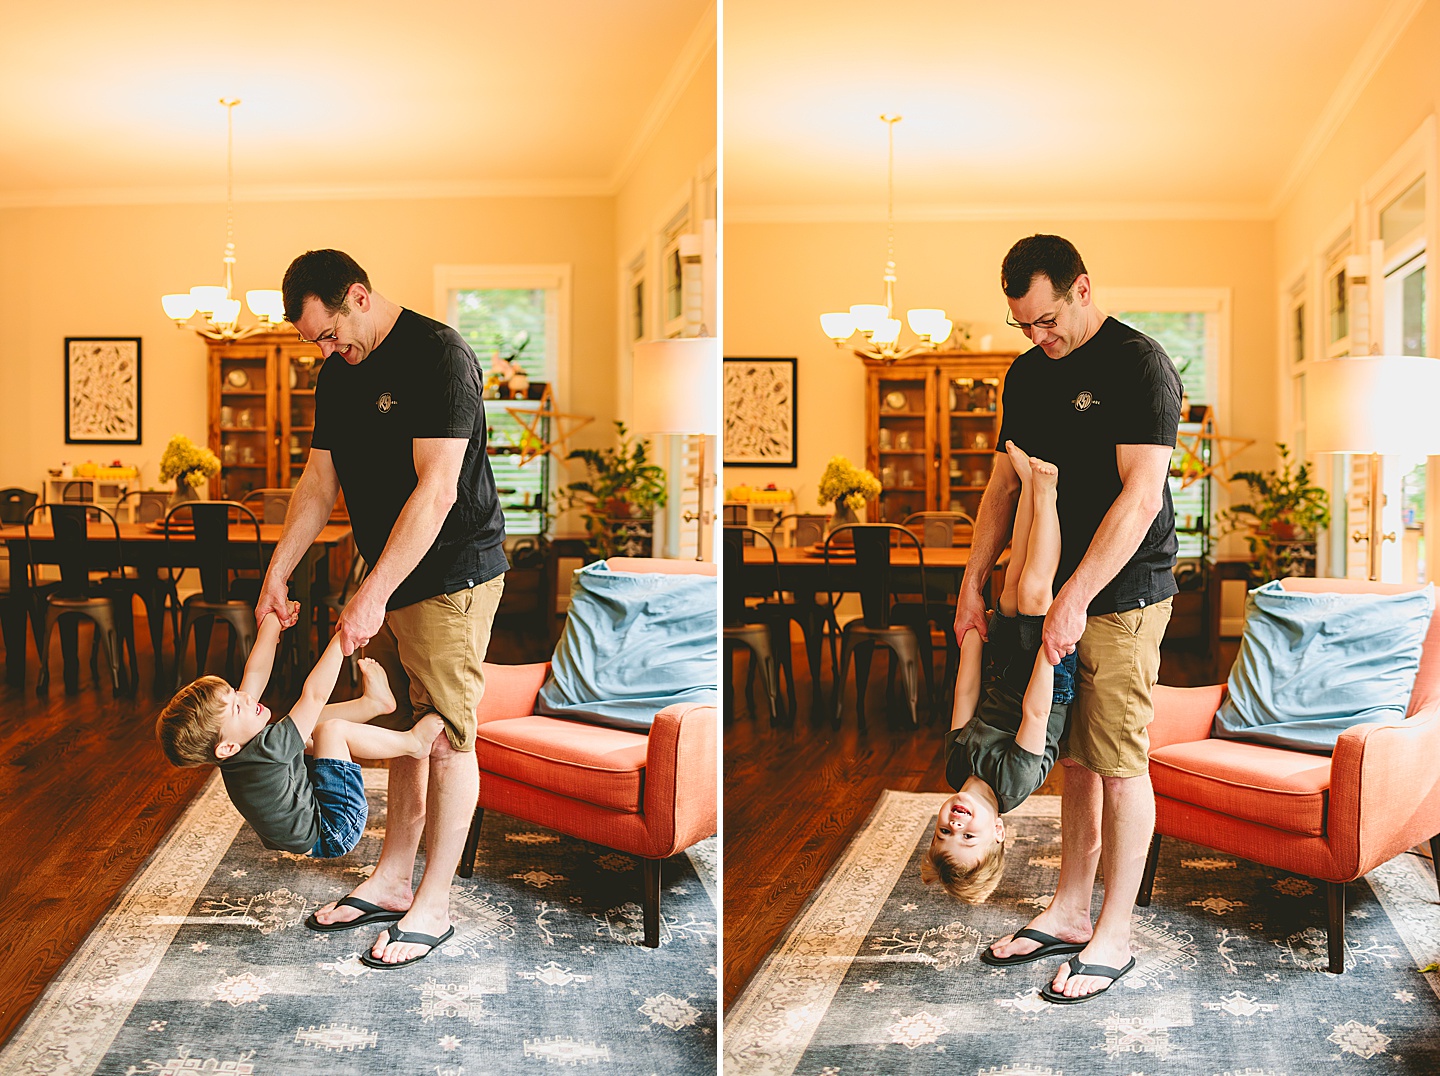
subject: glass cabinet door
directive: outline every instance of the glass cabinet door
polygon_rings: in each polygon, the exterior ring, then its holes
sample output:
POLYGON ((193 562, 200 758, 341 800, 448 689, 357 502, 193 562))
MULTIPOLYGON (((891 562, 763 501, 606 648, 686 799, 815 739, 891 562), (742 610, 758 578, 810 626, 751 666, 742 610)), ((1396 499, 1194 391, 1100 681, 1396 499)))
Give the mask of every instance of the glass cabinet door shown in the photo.
POLYGON ((947 373, 942 380, 945 387, 941 402, 944 416, 942 423, 942 492, 938 509, 965 513, 973 518, 977 515, 981 498, 991 472, 999 427, 998 414, 1000 391, 1000 377, 964 376, 947 373))
POLYGON ((878 477, 882 486, 876 522, 902 523, 910 514, 927 510, 931 503, 932 453, 928 420, 931 410, 928 371, 898 371, 893 375, 877 377, 873 383, 877 397, 873 402, 878 423, 874 436, 878 477))
POLYGON ((309 455, 315 422, 315 384, 324 361, 313 345, 279 347, 280 395, 281 421, 278 450, 279 464, 277 478, 279 487, 292 488, 297 484, 309 455))
POLYGON ((212 485, 212 497, 239 501, 249 490, 266 487, 272 463, 272 419, 270 389, 271 368, 269 349, 262 345, 229 344, 218 351, 218 369, 212 376, 217 377, 218 406, 216 410, 212 445, 221 462, 221 471, 212 485))

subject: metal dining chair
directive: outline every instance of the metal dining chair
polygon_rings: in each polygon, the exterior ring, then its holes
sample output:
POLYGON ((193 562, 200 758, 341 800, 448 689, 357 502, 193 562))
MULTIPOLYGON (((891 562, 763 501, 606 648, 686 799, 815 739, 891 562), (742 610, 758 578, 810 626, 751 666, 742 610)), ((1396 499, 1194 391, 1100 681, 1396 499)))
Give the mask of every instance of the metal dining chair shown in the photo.
POLYGON ((293 492, 291 488, 256 488, 245 493, 240 502, 255 511, 257 504, 260 522, 268 524, 284 524, 293 492))
POLYGON ((135 646, 132 605, 135 580, 126 576, 117 520, 107 509, 96 505, 53 503, 32 506, 24 521, 31 587, 44 618, 37 640, 40 665, 36 694, 43 696, 49 690, 49 643, 55 627, 63 621, 84 618, 94 622, 95 631, 90 666, 98 681, 98 655, 103 649, 116 695, 138 682, 138 663, 135 646), (43 513, 50 518, 55 554, 61 577, 58 583, 41 582, 31 530, 37 516, 43 513), (110 523, 113 541, 92 539, 89 534, 89 523, 110 523), (128 649, 130 664, 129 676, 124 671, 124 649, 128 649))
MULTIPOLYGON (((172 638, 178 639, 180 626, 180 602, 175 574, 157 573, 147 578, 140 575, 137 568, 136 577, 136 589, 145 606, 155 663, 155 681, 158 686, 163 680, 163 635, 165 614, 168 607, 170 617, 172 638)), ((131 490, 119 498, 114 509, 117 518, 129 511, 133 523, 149 525, 162 522, 173 498, 173 491, 162 489, 131 490)))
POLYGON ((0 491, 0 523, 9 524, 22 524, 30 510, 38 501, 38 493, 18 487, 10 487, 0 491))
POLYGON ((864 701, 874 647, 881 644, 891 650, 902 675, 911 724, 918 725, 917 705, 919 682, 922 673, 933 712, 932 649, 928 625, 922 629, 906 619, 897 618, 897 587, 891 555, 892 544, 913 545, 918 558, 919 594, 927 593, 923 548, 911 530, 893 523, 846 524, 832 530, 825 540, 823 552, 832 607, 843 591, 835 586, 835 569, 843 563, 848 567, 851 562, 846 553, 852 553, 857 587, 861 602, 863 616, 844 625, 841 635, 840 658, 835 678, 833 724, 840 728, 844 686, 852 655, 856 663, 857 717, 862 727, 865 723, 864 701))
POLYGON ((78 479, 67 482, 61 489, 61 503, 90 503, 94 500, 95 485, 94 480, 86 479, 78 479))
POLYGON ((770 709, 771 726, 780 725, 781 673, 788 688, 784 712, 793 723, 796 705, 796 693, 789 652, 789 616, 784 610, 779 585, 779 565, 774 544, 764 532, 745 526, 725 526, 723 534, 723 559, 726 576, 736 582, 724 588, 722 634, 727 664, 724 701, 726 719, 733 717, 733 655, 735 646, 745 646, 751 653, 746 682, 746 700, 752 714, 756 712, 753 687, 757 672, 763 677, 770 709), (754 545, 768 548, 773 569, 766 601, 758 606, 748 605, 744 589, 737 584, 745 569, 743 557, 747 537, 754 545))
MULTIPOLYGON (((185 599, 181 607, 181 625, 176 640, 176 681, 178 685, 187 640, 194 630, 197 677, 204 672, 211 633, 216 620, 224 621, 230 628, 226 674, 233 680, 237 657, 241 665, 247 659, 258 630, 254 614, 260 580, 237 576, 238 570, 264 566, 259 520, 247 506, 234 501, 189 501, 168 509, 163 524, 166 543, 187 532, 186 521, 192 525, 202 591, 185 599), (253 538, 234 542, 229 535, 232 516, 242 525, 248 522, 253 529, 253 538), (249 546, 253 553, 240 552, 249 546)), ((166 573, 173 582, 180 573, 167 566, 166 573)), ((167 547, 165 562, 172 565, 176 559, 167 547)))
POLYGON ((139 523, 151 523, 163 519, 173 495, 171 491, 160 489, 145 489, 128 491, 117 500, 114 511, 117 519, 127 510, 131 513, 131 521, 139 523))
POLYGON ((968 513, 953 511, 923 511, 910 514, 904 518, 901 525, 909 528, 920 527, 923 544, 927 548, 952 548, 956 543, 957 532, 963 540, 959 544, 968 545, 976 523, 968 513), (968 531, 961 530, 968 527, 968 531))

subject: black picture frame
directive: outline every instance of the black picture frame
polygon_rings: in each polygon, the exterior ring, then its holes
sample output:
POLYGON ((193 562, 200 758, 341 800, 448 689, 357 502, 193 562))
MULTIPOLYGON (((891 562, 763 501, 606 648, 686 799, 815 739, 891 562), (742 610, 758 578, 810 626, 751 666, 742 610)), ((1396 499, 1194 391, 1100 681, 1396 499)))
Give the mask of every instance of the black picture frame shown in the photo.
POLYGON ((722 363, 724 465, 729 466, 798 467, 798 367, 796 358, 755 358, 725 357, 722 363))
POLYGON ((64 342, 65 386, 65 444, 140 444, 142 439, 142 339, 138 337, 93 337, 65 337, 64 342))

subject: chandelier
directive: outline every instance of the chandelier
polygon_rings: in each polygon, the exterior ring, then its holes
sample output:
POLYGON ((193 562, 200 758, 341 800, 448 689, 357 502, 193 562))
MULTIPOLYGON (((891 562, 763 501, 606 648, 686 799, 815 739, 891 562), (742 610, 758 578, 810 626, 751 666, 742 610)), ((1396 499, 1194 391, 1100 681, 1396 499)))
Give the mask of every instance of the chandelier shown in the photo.
POLYGON ((892 316, 894 285, 896 281, 894 250, 893 127, 903 116, 882 114, 879 118, 887 124, 889 142, 887 213, 888 231, 888 256, 884 275, 885 289, 885 304, 853 304, 847 312, 824 313, 820 317, 822 329, 838 347, 846 345, 857 331, 864 335, 865 345, 855 349, 858 355, 889 363, 923 351, 935 351, 950 338, 955 327, 942 308, 920 308, 908 310, 906 316, 911 332, 921 340, 918 344, 902 347, 899 343, 902 322, 892 316))
POLYGON ((238 327, 241 307, 240 299, 231 298, 235 257, 233 210, 233 109, 241 100, 220 98, 219 103, 227 109, 227 240, 223 257, 224 285, 198 285, 187 292, 163 295, 161 299, 164 310, 178 328, 192 327, 202 336, 214 340, 235 341, 276 328, 285 321, 281 291, 274 289, 249 290, 245 294, 246 304, 259 323, 243 329, 238 327), (204 315, 204 323, 197 325, 191 324, 196 313, 204 315))

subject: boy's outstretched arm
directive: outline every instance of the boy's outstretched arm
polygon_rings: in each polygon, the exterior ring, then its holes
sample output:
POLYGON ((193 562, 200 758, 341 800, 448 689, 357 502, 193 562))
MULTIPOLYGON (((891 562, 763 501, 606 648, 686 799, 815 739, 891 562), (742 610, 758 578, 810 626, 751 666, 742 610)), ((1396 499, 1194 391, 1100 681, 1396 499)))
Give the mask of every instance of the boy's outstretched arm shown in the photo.
POLYGON ((345 658, 338 634, 333 636, 319 660, 305 681, 301 697, 291 711, 290 717, 303 739, 308 740, 334 688, 345 658))
POLYGON ((298 611, 298 602, 292 604, 290 617, 288 623, 283 623, 272 613, 267 613, 259 623, 256 641, 247 658, 239 689, 258 700, 263 694, 268 684, 281 631, 295 622, 298 611))

